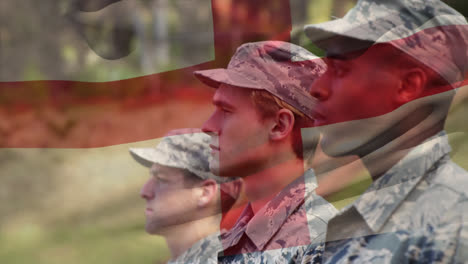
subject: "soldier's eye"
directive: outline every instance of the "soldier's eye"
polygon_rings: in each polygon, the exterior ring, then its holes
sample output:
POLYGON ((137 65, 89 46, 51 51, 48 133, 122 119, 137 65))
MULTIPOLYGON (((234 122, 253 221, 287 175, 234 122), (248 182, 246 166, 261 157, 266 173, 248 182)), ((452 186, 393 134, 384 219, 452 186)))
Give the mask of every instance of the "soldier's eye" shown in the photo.
POLYGON ((158 185, 160 185, 165 186, 169 184, 169 181, 168 180, 164 178, 158 177, 157 180, 158 185))
POLYGON ((223 115, 226 114, 233 112, 229 109, 225 107, 221 106, 219 107, 218 108, 218 109, 223 115))

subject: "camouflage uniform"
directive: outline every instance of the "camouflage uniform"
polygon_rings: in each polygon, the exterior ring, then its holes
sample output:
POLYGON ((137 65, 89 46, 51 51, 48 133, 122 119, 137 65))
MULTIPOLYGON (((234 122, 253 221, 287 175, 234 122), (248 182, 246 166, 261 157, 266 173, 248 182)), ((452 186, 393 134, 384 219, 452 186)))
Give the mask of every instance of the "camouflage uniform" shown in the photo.
POLYGON ((167 264, 217 264, 217 254, 222 250, 222 246, 219 237, 219 233, 216 233, 202 239, 194 244, 187 250, 181 255, 174 260, 170 260, 167 264))
POLYGON ((276 196, 254 215, 249 203, 230 232, 222 234, 221 239, 224 249, 219 258, 219 263, 250 263, 254 264, 267 263, 300 263, 306 250, 313 245, 319 245, 323 240, 327 222, 337 211, 333 206, 315 193, 315 189, 317 186, 315 176, 312 170, 308 170, 303 176, 297 179, 285 188, 276 196))
MULTIPOLYGON (((452 162, 448 154, 450 150, 445 132, 441 132, 414 148, 402 159, 373 183, 368 190, 352 204, 346 207, 330 220, 327 228, 326 243, 308 249, 306 261, 313 262, 321 259, 325 263, 404 263, 408 262, 435 263, 464 263, 468 261, 468 223, 466 215, 468 211, 468 173, 452 162)), ((306 33, 315 44, 327 50, 329 55, 340 52, 346 53, 367 48, 371 45, 378 43, 390 44, 437 73, 451 85, 463 79, 467 68, 467 24, 464 17, 446 4, 438 0, 359 0, 354 8, 349 11, 343 18, 305 27, 306 33), (351 41, 356 46, 348 45, 351 41)), ((434 118, 445 119, 445 115, 434 118)))
POLYGON ((450 148, 445 133, 441 132, 415 148, 403 159, 372 184, 370 188, 356 201, 342 210, 328 222, 325 248, 311 248, 307 253, 309 259, 318 258, 323 254, 323 263, 399 263, 414 262, 465 263, 468 259, 468 235, 467 222, 468 204, 468 173, 451 161, 449 155, 450 148))

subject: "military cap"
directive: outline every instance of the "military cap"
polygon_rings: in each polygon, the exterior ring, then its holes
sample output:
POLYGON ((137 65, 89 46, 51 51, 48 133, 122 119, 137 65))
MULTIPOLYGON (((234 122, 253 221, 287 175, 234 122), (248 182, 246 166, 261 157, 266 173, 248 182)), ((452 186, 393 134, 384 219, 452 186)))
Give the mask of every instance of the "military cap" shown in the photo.
POLYGON ((196 77, 209 86, 216 88, 221 84, 226 84, 242 88, 262 90, 265 90, 292 106, 299 111, 310 117, 316 100, 310 95, 308 91, 313 81, 317 78, 325 71, 326 67, 325 63, 319 58, 310 52, 301 47, 290 43, 278 41, 264 41, 244 44, 238 48, 226 68, 196 71, 194 73, 196 77))
POLYGON ((307 36, 318 46, 332 53, 334 45, 341 45, 345 52, 364 47, 351 47, 350 40, 357 40, 368 43, 367 47, 376 43, 388 43, 401 50, 438 73, 450 83, 463 80, 467 67, 466 63, 468 56, 466 45, 468 40, 467 25, 465 17, 451 7, 439 0, 359 0, 355 6, 342 18, 318 24, 306 25, 304 29, 307 36))
POLYGON ((188 170, 195 175, 203 180, 212 179, 219 183, 225 182, 229 180, 228 178, 219 177, 212 174, 209 168, 210 150, 209 146, 210 140, 210 136, 201 132, 196 133, 184 133, 180 134, 176 133, 171 133, 172 135, 163 138, 155 148, 130 148, 130 153, 135 160, 144 166, 150 167, 155 163, 165 166, 188 170))

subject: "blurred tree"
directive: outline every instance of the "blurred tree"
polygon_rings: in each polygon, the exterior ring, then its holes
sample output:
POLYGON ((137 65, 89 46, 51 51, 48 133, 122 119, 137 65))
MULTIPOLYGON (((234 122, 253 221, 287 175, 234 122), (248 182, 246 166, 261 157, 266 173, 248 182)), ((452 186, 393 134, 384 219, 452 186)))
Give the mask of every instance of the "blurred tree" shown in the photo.
POLYGON ((332 15, 338 17, 343 17, 349 9, 350 7, 354 6, 357 1, 358 0, 334 0, 333 2, 332 15))
POLYGON ((57 41, 65 36, 59 30, 60 5, 55 1, 2 1, 1 11, 0 36, 0 42, 2 61, 9 61, 8 65, 0 65, 0 76, 15 76, 20 79, 23 74, 34 74, 47 75, 52 68, 65 66, 61 56, 57 51, 61 49, 60 41, 57 41), (31 40, 35 39, 40 40, 41 46, 33 46, 31 40), (19 53, 12 50, 21 50, 21 56, 15 56, 19 53), (42 14, 48 14, 48 19, 44 20, 42 14), (21 32, 21 34, 15 34, 15 32, 21 32))

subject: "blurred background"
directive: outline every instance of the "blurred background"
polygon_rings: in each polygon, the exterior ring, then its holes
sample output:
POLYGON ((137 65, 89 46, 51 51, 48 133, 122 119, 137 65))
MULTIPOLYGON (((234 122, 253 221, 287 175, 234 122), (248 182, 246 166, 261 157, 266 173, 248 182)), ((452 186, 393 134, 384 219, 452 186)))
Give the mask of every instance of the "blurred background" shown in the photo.
MULTIPOLYGON (((200 127, 213 110, 211 103, 212 90, 199 84, 191 75, 194 70, 225 66, 237 47, 245 42, 273 39, 291 41, 306 47, 321 55, 308 41, 301 30, 305 24, 323 22, 343 15, 355 4, 353 0, 121 0, 3 0, 0 4, 0 172, 0 263, 162 263, 170 257, 164 239, 144 233, 144 202, 139 197, 139 190, 148 176, 148 171, 134 162, 128 153, 129 147, 154 145, 170 129, 186 127, 200 127)), ((468 148, 466 116, 468 112, 468 88, 463 87, 458 90, 446 127, 454 150, 452 154, 454 161, 468 170, 468 148)), ((465 0, 446 1, 466 16, 468 5, 465 0)))

